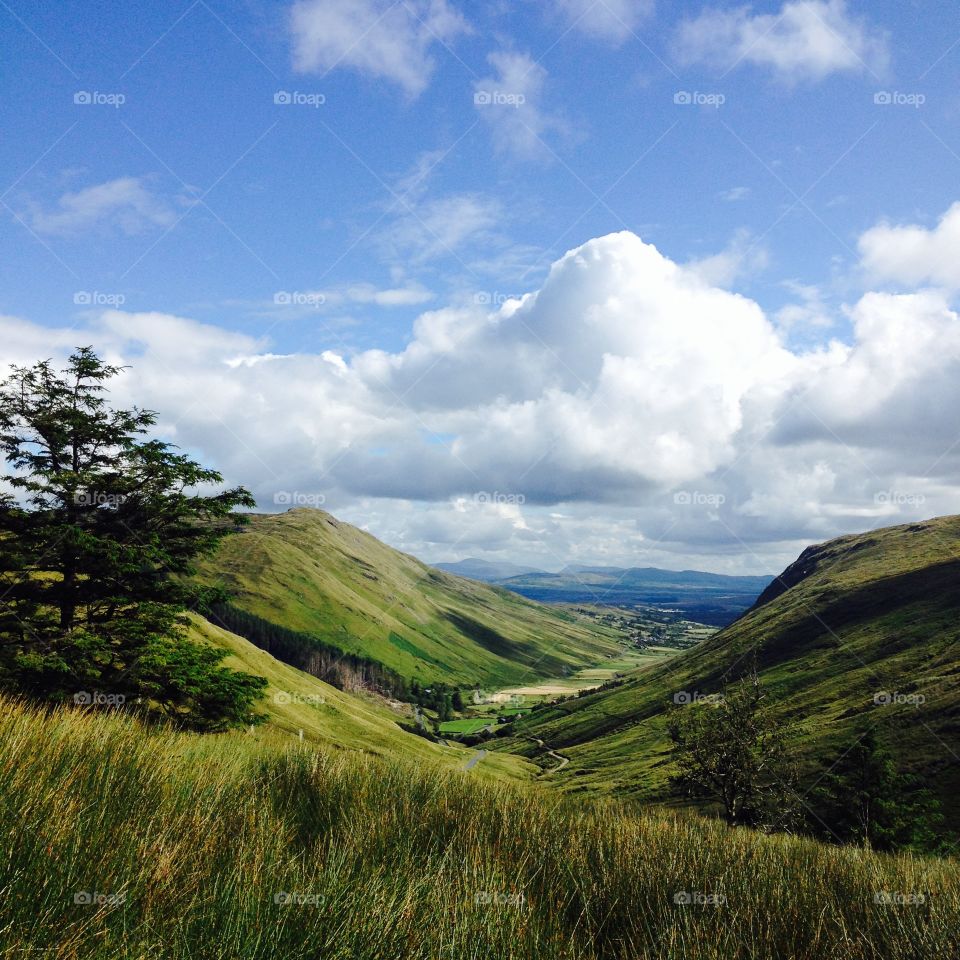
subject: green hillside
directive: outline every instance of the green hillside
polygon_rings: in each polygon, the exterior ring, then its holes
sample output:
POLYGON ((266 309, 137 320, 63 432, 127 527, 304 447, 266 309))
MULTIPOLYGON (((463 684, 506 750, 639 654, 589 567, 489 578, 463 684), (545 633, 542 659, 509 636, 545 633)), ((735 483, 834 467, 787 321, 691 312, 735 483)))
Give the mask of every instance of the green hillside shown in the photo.
POLYGON ((616 631, 569 612, 541 605, 504 590, 444 573, 391 548, 370 535, 319 510, 297 509, 280 515, 255 515, 247 528, 223 542, 217 554, 203 563, 201 575, 206 582, 224 585, 233 595, 232 605, 271 624, 314 637, 340 651, 374 660, 404 677, 427 682, 445 681, 467 685, 504 686, 538 678, 564 675, 621 652, 616 631))
MULTIPOLYGON (((666 716, 675 696, 717 693, 726 675, 737 680, 754 658, 771 701, 788 722, 793 741, 812 769, 845 750, 858 735, 873 727, 884 733, 904 769, 922 776, 940 796, 954 824, 960 816, 960 517, 952 516, 840 538, 809 549, 774 582, 745 616, 708 640, 665 663, 645 669, 621 687, 559 704, 515 725, 518 733, 539 738, 571 760, 553 779, 568 790, 587 789, 655 799, 663 796, 668 771, 666 716)), ((500 741, 505 748, 530 753, 537 751, 528 738, 500 741)))
MULTIPOLYGON (((475 757, 475 751, 453 744, 436 744, 400 728, 401 721, 411 725, 409 706, 397 704, 394 710, 381 698, 347 693, 277 660, 244 639, 195 616, 192 620, 191 639, 208 643, 228 651, 227 666, 264 677, 270 682, 265 695, 257 710, 269 719, 249 733, 238 735, 244 744, 262 742, 282 745, 298 739, 302 730, 304 741, 332 748, 343 748, 383 757, 401 758, 453 769, 462 768, 475 757)), ((539 771, 531 762, 512 755, 487 752, 481 759, 472 762, 470 769, 481 776, 517 780, 530 779, 539 771)))

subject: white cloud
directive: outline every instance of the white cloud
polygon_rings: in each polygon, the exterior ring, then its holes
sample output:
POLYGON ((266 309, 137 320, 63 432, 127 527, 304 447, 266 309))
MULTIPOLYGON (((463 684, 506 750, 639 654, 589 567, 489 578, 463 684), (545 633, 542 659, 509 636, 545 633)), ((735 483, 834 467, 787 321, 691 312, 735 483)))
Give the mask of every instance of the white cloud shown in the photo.
POLYGON ((546 112, 541 103, 547 71, 526 53, 499 51, 490 54, 487 59, 496 73, 474 82, 474 101, 477 109, 491 128, 495 146, 498 151, 523 159, 550 156, 545 138, 550 132, 564 129, 562 121, 546 112))
POLYGON ((428 290, 418 285, 413 285, 404 287, 383 289, 375 289, 370 285, 360 284, 349 287, 345 292, 346 297, 353 302, 360 303, 372 303, 379 306, 405 306, 422 304, 434 298, 433 294, 428 290))
POLYGON ((874 281, 902 283, 911 286, 930 284, 953 291, 960 290, 960 202, 956 202, 944 213, 936 227, 930 229, 917 225, 893 225, 883 222, 862 234, 858 243, 862 265, 874 281))
POLYGON ((747 199, 750 195, 751 191, 749 187, 745 186, 735 186, 718 194, 719 199, 728 202, 735 202, 747 199))
POLYGON ((751 14, 749 6, 731 10, 707 9, 696 18, 683 22, 678 30, 677 48, 680 61, 686 64, 707 62, 727 71, 740 64, 751 64, 768 68, 787 81, 820 80, 835 72, 883 71, 889 58, 885 36, 863 19, 851 17, 843 0, 787 0, 777 14, 751 14))
POLYGON ((960 407, 960 319, 940 293, 867 293, 849 309, 851 339, 806 352, 790 350, 756 302, 718 288, 628 232, 590 240, 556 262, 540 288, 495 310, 444 307, 420 315, 405 350, 281 355, 267 341, 169 314, 108 311, 77 330, 44 328, 16 318, 0 318, 0 365, 61 354, 78 343, 91 343, 112 362, 130 364, 115 399, 160 410, 164 434, 254 490, 267 510, 280 490, 324 494, 328 508, 409 550, 450 556, 489 551, 554 569, 568 560, 775 571, 807 541, 905 519, 957 511, 960 500, 960 451, 954 412, 960 407))
POLYGON ((565 17, 569 25, 580 32, 601 39, 618 43, 628 38, 654 9, 654 0, 554 0, 554 5, 565 17))
POLYGON ((350 68, 370 77, 386 79, 400 86, 408 96, 415 97, 427 87, 435 69, 434 49, 453 40, 469 28, 458 12, 442 0, 298 0, 290 9, 289 25, 293 41, 293 62, 296 70, 305 73, 325 73, 339 67, 350 68))
POLYGON ((46 235, 73 236, 100 226, 114 227, 128 235, 137 234, 151 227, 171 226, 175 221, 177 214, 172 204, 149 189, 147 178, 122 177, 76 191, 63 194, 53 207, 45 209, 37 203, 31 203, 23 216, 37 232, 46 235))
MULTIPOLYGON (((372 351, 357 358, 353 368, 367 385, 404 398, 434 430, 457 437, 449 447, 423 451, 422 469, 435 484, 447 475, 448 490, 493 489, 523 494, 529 501, 609 499, 709 472, 722 462, 740 425, 743 392, 791 363, 756 304, 707 285, 695 273, 675 265, 633 235, 623 233, 593 241, 556 262, 542 290, 487 316, 474 310, 437 310, 417 320, 411 345, 400 355, 372 351)), ((365 475, 369 493, 383 495, 391 481, 389 463, 359 458, 353 468, 365 475)))
POLYGON ((502 208, 497 200, 480 194, 464 193, 422 201, 415 204, 405 203, 397 208, 398 217, 383 233, 380 239, 388 254, 396 259, 424 262, 440 257, 458 254, 466 244, 480 240, 489 241, 493 232, 502 220, 502 208))
POLYGON ((889 449, 898 460, 910 451, 930 454, 920 465, 927 467, 953 444, 957 434, 953 413, 960 404, 960 319, 939 293, 929 291, 915 294, 866 293, 849 311, 855 338, 850 346, 835 345, 803 382, 803 403, 790 410, 776 430, 779 440, 834 440, 857 448, 889 449))
POLYGON ((360 283, 318 292, 325 304, 336 305, 352 303, 373 305, 381 307, 414 306, 423 304, 433 299, 435 295, 423 286, 415 283, 399 287, 380 288, 368 283, 360 283))
POLYGON ((791 303, 780 308, 775 315, 775 321, 778 328, 784 332, 805 331, 830 327, 834 324, 834 320, 819 288, 814 285, 807 285, 794 281, 786 281, 783 286, 800 301, 791 303))
POLYGON ((769 259, 767 249, 752 239, 749 231, 741 229, 737 231, 725 249, 717 253, 690 262, 686 265, 708 283, 722 287, 732 286, 739 278, 753 276, 766 268, 769 259))

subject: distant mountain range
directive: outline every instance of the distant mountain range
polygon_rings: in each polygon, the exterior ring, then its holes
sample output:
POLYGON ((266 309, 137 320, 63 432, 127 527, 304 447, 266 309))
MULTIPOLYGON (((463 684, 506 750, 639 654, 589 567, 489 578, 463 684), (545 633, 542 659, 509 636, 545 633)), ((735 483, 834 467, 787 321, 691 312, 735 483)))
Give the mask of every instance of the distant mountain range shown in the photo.
POLYGON ((432 564, 436 568, 460 576, 485 582, 495 582, 513 577, 546 572, 534 567, 528 567, 503 561, 494 562, 476 558, 468 558, 457 562, 432 564))
POLYGON ((650 605, 675 609, 686 618, 717 626, 725 626, 749 609, 772 581, 772 576, 731 576, 690 570, 674 571, 651 567, 628 568, 571 564, 556 573, 470 558, 457 563, 435 565, 446 571, 495 584, 537 601, 625 606, 650 605))

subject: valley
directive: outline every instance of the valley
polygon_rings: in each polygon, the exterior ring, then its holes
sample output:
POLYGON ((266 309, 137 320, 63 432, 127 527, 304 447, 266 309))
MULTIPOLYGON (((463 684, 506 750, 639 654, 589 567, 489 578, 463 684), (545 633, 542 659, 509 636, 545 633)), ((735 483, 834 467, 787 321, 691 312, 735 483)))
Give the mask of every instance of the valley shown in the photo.
POLYGON ((960 86, 957 4, 813 0, 657 3, 653 0, 283 0, 248 3, 0 0, 3 91, 0 260, 0 960, 960 960, 960 86))
POLYGON ((43 827, 15 849, 6 880, 21 944, 66 958, 144 960, 161 934, 174 960, 225 954, 287 960, 309 939, 309 956, 431 959, 452 944, 465 955, 480 938, 487 955, 520 960, 628 960, 645 954, 676 960, 728 960, 748 937, 754 946, 743 957, 864 960, 845 932, 854 927, 893 960, 950 954, 959 921, 960 874, 953 859, 852 850, 797 836, 726 827, 706 808, 676 803, 669 790, 668 710, 721 691, 747 657, 754 661, 811 775, 865 725, 889 730, 901 761, 935 786, 952 825, 957 769, 950 763, 958 690, 956 569, 960 561, 960 516, 874 532, 814 546, 764 589, 745 616, 721 630, 654 606, 541 605, 474 581, 438 573, 324 513, 301 511, 253 519, 250 531, 231 537, 199 571, 201 582, 229 583, 246 637, 217 625, 217 610, 190 613, 189 641, 224 652, 229 667, 265 678, 259 723, 212 737, 142 726, 121 709, 40 711, 0 696, 0 765, 16 773, 4 785, 43 827), (114 898, 89 919, 56 901, 60 887, 114 898), (925 898, 923 911, 895 913, 875 904, 899 891, 925 898), (491 915, 487 900, 518 905, 517 913, 491 915), (365 923, 356 903, 376 904, 377 923, 365 923), (301 900, 323 908, 292 913, 284 904, 301 900), (64 921, 78 952, 61 951, 64 921), (100 773, 75 779, 83 757, 100 773), (699 896, 720 907, 688 912, 699 896), (766 908, 771 897, 790 905, 789 913, 766 908), (559 894, 576 906, 572 912, 552 906, 559 894), (846 897, 823 899, 828 887, 847 889, 846 897), (408 639, 401 649, 389 637, 400 628, 408 639))
MULTIPOLYGON (((663 602, 538 602, 499 585, 438 570, 317 508, 242 514, 254 499, 242 488, 185 497, 182 484, 221 479, 172 449, 122 432, 152 423, 152 413, 119 412, 111 420, 121 470, 102 471, 105 444, 98 378, 119 374, 85 349, 71 357, 73 381, 59 381, 42 362, 3 402, 25 409, 26 433, 0 433, 10 450, 70 442, 70 454, 13 456, 43 479, 7 478, 37 493, 26 505, 0 493, 0 822, 9 852, 0 866, 0 957, 46 954, 64 960, 234 960, 389 960, 479 954, 512 960, 657 960, 878 959, 952 955, 960 927, 958 849, 960 761, 955 749, 960 703, 960 516, 948 516, 836 538, 809 547, 775 579, 757 578, 746 609, 747 585, 709 574, 638 569, 615 575, 661 589, 663 602), (77 494, 80 479, 95 470, 108 492, 77 494), (691 616, 712 609, 711 624, 691 616)), ((573 571, 578 578, 614 575, 595 567, 573 571)))

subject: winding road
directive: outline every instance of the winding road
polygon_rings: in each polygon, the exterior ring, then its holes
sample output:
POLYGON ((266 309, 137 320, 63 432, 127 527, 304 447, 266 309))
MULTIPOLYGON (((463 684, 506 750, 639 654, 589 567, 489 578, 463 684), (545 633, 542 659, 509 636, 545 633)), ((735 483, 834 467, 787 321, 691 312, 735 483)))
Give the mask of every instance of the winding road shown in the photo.
POLYGON ((528 736, 527 739, 537 743, 540 747, 546 751, 547 755, 553 757, 559 761, 557 766, 549 770, 544 771, 540 776, 546 776, 559 771, 570 762, 569 758, 563 756, 551 749, 548 749, 542 739, 528 736))

